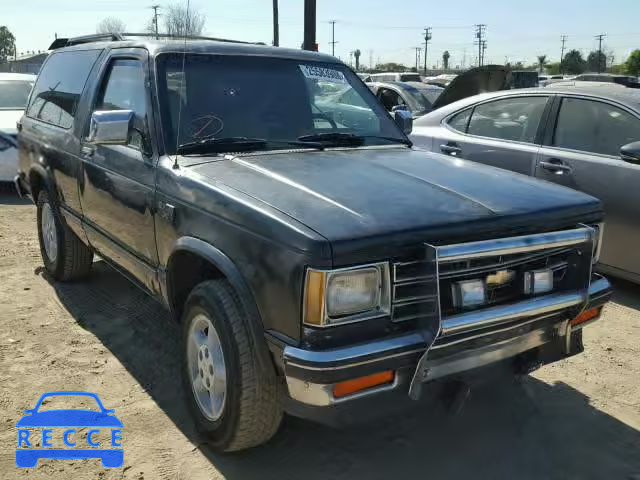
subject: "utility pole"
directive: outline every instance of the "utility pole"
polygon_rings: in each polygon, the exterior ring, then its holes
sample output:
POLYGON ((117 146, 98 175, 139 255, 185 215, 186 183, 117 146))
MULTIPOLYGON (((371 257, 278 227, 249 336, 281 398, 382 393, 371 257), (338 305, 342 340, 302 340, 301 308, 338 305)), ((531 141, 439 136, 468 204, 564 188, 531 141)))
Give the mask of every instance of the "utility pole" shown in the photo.
POLYGON ((603 38, 607 35, 605 34, 601 34, 594 37, 599 41, 598 56, 598 60, 597 73, 601 73, 602 68, 602 64, 601 59, 603 54, 602 53, 602 44, 603 38))
POLYGON ((369 69, 372 70, 373 70, 374 67, 373 62, 373 50, 370 49, 369 52, 369 69))
POLYGON ((422 48, 420 47, 414 47, 415 51, 415 64, 416 72, 418 72, 419 71, 420 61, 421 52, 422 48))
POLYGON ((425 46, 424 53, 424 75, 428 74, 427 73, 427 63, 428 45, 429 41, 433 38, 431 33, 432 29, 431 27, 426 27, 424 33, 425 46))
POLYGON ((158 10, 160 7, 160 5, 152 5, 151 7, 154 11, 154 21, 153 19, 154 25, 154 29, 156 41, 159 37, 158 36, 159 31, 158 26, 158 10))
POLYGON ((332 40, 330 43, 332 46, 332 56, 335 56, 335 44, 339 42, 335 41, 335 28, 336 20, 332 20, 328 23, 331 23, 332 27, 332 40))
POLYGON ((475 34, 476 40, 473 44, 478 45, 478 66, 482 66, 483 62, 483 53, 486 48, 486 40, 484 40, 484 36, 486 32, 486 24, 475 24, 476 30, 475 34))
POLYGON ((318 47, 316 41, 316 0, 304 0, 304 37, 303 48, 304 50, 317 51, 318 47))
POLYGON ((561 48, 560 67, 560 73, 562 74, 564 73, 563 58, 564 58, 565 44, 567 39, 567 35, 561 35, 562 46, 561 48))
POLYGON ((273 0, 273 37, 273 46, 278 47, 279 45, 279 21, 278 4, 278 0, 273 0))

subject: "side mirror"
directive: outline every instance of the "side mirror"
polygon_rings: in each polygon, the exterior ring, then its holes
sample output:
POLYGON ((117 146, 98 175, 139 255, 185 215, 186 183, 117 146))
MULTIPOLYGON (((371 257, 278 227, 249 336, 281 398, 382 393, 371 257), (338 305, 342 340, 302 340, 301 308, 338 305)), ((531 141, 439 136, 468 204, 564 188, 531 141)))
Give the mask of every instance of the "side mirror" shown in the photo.
POLYGON ((640 164, 640 141, 636 141, 638 142, 633 142, 625 145, 621 147, 620 151, 620 155, 621 159, 627 162, 632 163, 640 164))
POLYGON ((412 130, 413 120, 411 112, 405 109, 397 109, 397 107, 394 107, 393 114, 394 119, 397 124, 407 136, 410 134, 412 130))
POLYGON ((91 117, 89 133, 86 141, 95 145, 107 144, 114 145, 126 145, 128 141, 131 125, 134 114, 132 110, 113 110, 109 111, 94 111, 91 117))

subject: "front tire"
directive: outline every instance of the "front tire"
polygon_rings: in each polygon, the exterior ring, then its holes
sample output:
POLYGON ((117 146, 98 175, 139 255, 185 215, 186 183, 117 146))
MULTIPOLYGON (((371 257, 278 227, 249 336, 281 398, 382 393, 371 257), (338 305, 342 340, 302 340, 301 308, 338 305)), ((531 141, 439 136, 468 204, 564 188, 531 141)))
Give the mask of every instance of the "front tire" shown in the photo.
POLYGON ((249 331, 248 317, 236 292, 226 280, 212 280, 198 284, 188 297, 182 321, 183 327, 183 356, 182 367, 183 385, 187 402, 195 419, 198 430, 206 436, 213 447, 222 451, 238 451, 259 445, 270 439, 278 430, 283 414, 279 396, 278 380, 273 365, 260 366, 257 352, 249 331))
POLYGON ((55 279, 61 281, 73 280, 86 275, 90 270, 93 260, 93 253, 75 234, 64 222, 57 206, 50 198, 48 192, 44 189, 38 194, 37 207, 37 219, 38 235, 41 254, 46 271, 55 279))

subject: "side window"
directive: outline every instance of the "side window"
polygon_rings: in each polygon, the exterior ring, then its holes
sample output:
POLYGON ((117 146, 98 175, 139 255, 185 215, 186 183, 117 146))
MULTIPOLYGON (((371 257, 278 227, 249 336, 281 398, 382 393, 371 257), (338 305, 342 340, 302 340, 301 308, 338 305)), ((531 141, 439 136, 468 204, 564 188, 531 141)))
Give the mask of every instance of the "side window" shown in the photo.
POLYGON ((467 109, 452 116, 447 123, 450 127, 459 132, 466 133, 467 128, 470 116, 471 116, 472 108, 467 109))
POLYGON ((71 127, 82 92, 90 71, 101 52, 100 50, 87 50, 83 51, 72 51, 53 53, 44 66, 34 86, 31 101, 26 111, 27 116, 38 119, 51 124, 65 128, 71 127))
POLYGON ((506 140, 531 143, 535 141, 535 137, 548 97, 536 96, 534 97, 517 97, 498 100, 476 106, 469 122, 467 134, 506 140))
POLYGON ((629 113, 617 107, 607 103, 575 98, 563 98, 558 116, 553 142, 554 146, 614 156, 618 156, 620 147, 629 143, 640 140, 640 120, 629 113))
POLYGON ((112 61, 104 78, 95 109, 100 110, 132 110, 134 114, 133 126, 128 145, 143 150, 143 134, 145 130, 147 110, 147 99, 144 70, 142 64, 139 60, 127 59, 117 59, 112 61))
POLYGON ((377 95, 380 100, 387 111, 391 111, 394 106, 401 105, 405 103, 401 96, 394 91, 386 88, 380 88, 377 95))

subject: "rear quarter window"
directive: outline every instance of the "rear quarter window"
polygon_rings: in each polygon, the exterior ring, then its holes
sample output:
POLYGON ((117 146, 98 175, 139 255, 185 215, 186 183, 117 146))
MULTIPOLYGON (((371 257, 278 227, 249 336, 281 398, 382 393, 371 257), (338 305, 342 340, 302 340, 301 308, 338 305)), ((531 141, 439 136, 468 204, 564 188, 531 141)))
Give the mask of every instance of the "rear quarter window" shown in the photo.
POLYGON ((53 53, 46 62, 34 86, 27 112, 27 116, 64 128, 71 128, 79 101, 89 74, 102 50, 79 50, 53 53))

